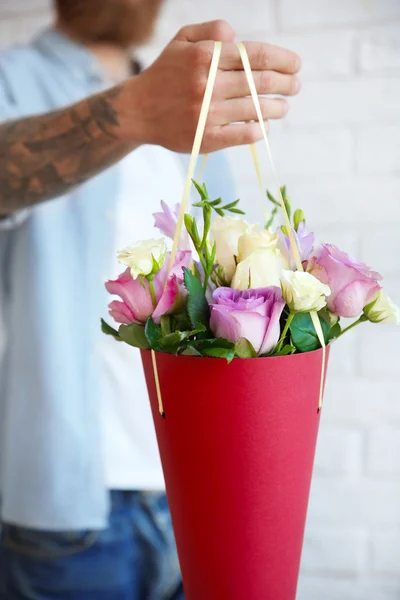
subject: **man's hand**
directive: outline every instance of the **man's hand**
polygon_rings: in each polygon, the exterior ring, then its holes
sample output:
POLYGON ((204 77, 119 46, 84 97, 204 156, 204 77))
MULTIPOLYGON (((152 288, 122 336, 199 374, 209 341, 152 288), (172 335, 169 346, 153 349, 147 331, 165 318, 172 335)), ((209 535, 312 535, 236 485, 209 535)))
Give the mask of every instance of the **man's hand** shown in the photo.
MULTIPOLYGON (((110 166, 141 144, 156 144, 180 152, 191 151, 207 80, 215 41, 224 41, 215 88, 203 141, 202 152, 209 152, 230 146, 251 143, 261 138, 260 125, 255 122, 256 114, 242 67, 239 51, 234 42, 234 32, 226 22, 217 21, 183 28, 148 70, 116 87, 49 114, 39 115, 0 125, 0 217, 64 193, 110 166)), ((294 95, 300 89, 296 74, 300 67, 300 58, 292 52, 265 43, 246 43, 247 49, 259 94, 294 95)), ((264 119, 281 118, 287 113, 286 100, 261 98, 261 105, 264 119)))
MULTIPOLYGON (((191 150, 209 71, 215 40, 224 42, 212 101, 203 141, 202 152, 208 152, 231 146, 255 142, 262 137, 255 110, 237 46, 234 42, 235 34, 231 26, 222 20, 184 27, 166 48, 155 63, 140 75, 129 82, 126 91, 121 97, 120 117, 122 130, 127 137, 133 136, 137 142, 161 145, 175 151, 187 152, 191 150)), ((300 82, 296 76, 301 64, 300 58, 293 52, 265 43, 251 42, 245 44, 259 94, 295 95, 300 90, 300 82)), ((285 99, 260 98, 264 120, 283 118, 287 112, 288 105, 285 99)))

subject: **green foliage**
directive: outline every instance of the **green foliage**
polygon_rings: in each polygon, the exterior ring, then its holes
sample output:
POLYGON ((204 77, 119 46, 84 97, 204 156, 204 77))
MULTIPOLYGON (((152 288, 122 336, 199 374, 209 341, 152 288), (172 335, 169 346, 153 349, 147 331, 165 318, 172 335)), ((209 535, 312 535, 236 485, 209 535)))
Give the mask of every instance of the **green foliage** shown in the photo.
POLYGON ((121 341, 118 331, 111 327, 107 322, 102 319, 101 320, 101 329, 103 333, 107 335, 111 335, 113 337, 118 341, 121 341))
MULTIPOLYGON (((292 342, 296 349, 300 352, 307 352, 315 350, 321 347, 320 343, 311 318, 310 313, 296 313, 290 325, 290 329, 292 342)), ((321 326, 323 331, 325 342, 327 344, 329 340, 330 326, 324 319, 320 319, 321 326)))
POLYGON ((210 310, 201 281, 188 269, 184 267, 184 284, 188 292, 187 312, 193 329, 196 329, 199 324, 202 325, 208 329, 210 314, 210 310))
POLYGON ((235 345, 235 356, 239 358, 257 358, 257 353, 251 343, 245 338, 240 338, 235 345))
POLYGON ((149 349, 150 345, 146 337, 145 331, 145 327, 135 323, 128 325, 120 324, 119 331, 119 336, 121 340, 130 345, 142 349, 149 349))
POLYGON ((157 325, 151 317, 147 321, 145 327, 145 334, 149 344, 152 349, 158 351, 162 351, 162 339, 163 337, 162 332, 161 325, 157 325))
POLYGON ((287 344, 284 346, 279 350, 275 351, 268 356, 284 356, 288 355, 293 354, 296 352, 296 347, 290 344, 287 344))
POLYGON ((305 222, 305 218, 304 213, 301 209, 296 209, 293 216, 293 222, 295 231, 297 232, 299 227, 300 223, 305 222))

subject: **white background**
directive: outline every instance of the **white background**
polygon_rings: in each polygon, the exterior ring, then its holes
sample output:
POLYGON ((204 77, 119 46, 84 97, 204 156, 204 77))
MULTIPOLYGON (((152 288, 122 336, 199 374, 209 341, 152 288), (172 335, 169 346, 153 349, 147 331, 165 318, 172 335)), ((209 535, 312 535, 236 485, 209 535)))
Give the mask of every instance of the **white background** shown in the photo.
MULTIPOLYGON (((305 210, 309 224, 322 238, 336 242, 339 246, 371 264, 385 276, 389 292, 400 303, 400 0, 211 0, 169 0, 156 42, 145 54, 150 58, 184 23, 225 17, 235 26, 241 38, 273 41, 297 50, 303 57, 303 90, 300 97, 292 101, 292 109, 285 125, 272 125, 272 145, 282 182, 287 183, 293 203, 305 210)), ((334 347, 318 448, 300 580, 298 600, 395 600, 400 598, 400 369, 399 332, 391 328, 367 325, 334 347)), ((45 0, 4 1, 0 2, 0 43, 3 47, 16 40, 24 40, 48 18, 45 0)), ((261 201, 247 148, 229 151, 236 171, 241 197, 252 201, 254 215, 260 216, 261 201)), ((272 187, 271 174, 265 159, 265 181, 272 187)))

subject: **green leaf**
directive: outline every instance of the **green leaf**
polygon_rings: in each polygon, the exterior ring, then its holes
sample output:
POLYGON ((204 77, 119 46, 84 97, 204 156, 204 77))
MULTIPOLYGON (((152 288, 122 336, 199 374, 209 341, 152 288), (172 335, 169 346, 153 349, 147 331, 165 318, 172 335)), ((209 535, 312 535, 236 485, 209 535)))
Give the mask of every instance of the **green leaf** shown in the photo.
POLYGON ((296 209, 294 213, 293 218, 294 228, 297 233, 298 230, 298 226, 299 228, 300 223, 305 222, 305 217, 304 212, 300 209, 296 209))
POLYGON ((210 204, 206 204, 203 208, 203 223, 204 221, 203 237, 201 243, 201 248, 205 248, 207 240, 211 225, 212 208, 210 204))
POLYGON ((271 353, 269 356, 283 356, 293 354, 296 352, 296 348, 293 346, 289 344, 286 345, 279 351, 271 353))
POLYGON ((257 353, 251 343, 245 338, 240 338, 235 345, 235 355, 239 358, 257 358, 257 353))
POLYGON ((235 352, 234 348, 228 349, 230 348, 223 348, 215 347, 213 348, 207 348, 202 351, 203 356, 226 359, 229 364, 235 356, 235 352))
POLYGON ((147 321, 145 327, 145 335, 147 339, 148 343, 153 350, 160 351, 162 343, 162 335, 161 326, 156 324, 151 317, 147 321))
POLYGON ((279 201, 276 200, 268 190, 267 191, 267 196, 270 201, 278 207, 280 207, 280 205, 279 201))
POLYGON ((161 332, 163 337, 167 336, 173 332, 173 318, 169 315, 163 315, 160 320, 161 332))
POLYGON ((119 330, 119 336, 121 340, 130 345, 137 348, 144 349, 149 349, 150 345, 146 337, 145 332, 145 327, 135 323, 128 325, 120 325, 119 330))
POLYGON ((201 353, 192 346, 189 346, 185 348, 180 354, 184 356, 195 356, 199 357, 203 356, 201 353))
POLYGON ((183 341, 188 338, 192 333, 193 336, 192 332, 188 332, 176 331, 174 332, 169 334, 162 338, 161 343, 162 347, 166 348, 168 347, 172 347, 170 348, 177 346, 183 341))
POLYGON ((201 281, 188 269, 186 267, 183 269, 184 273, 184 284, 188 292, 188 298, 187 309, 191 324, 194 329, 200 324, 205 326, 208 330, 210 314, 210 310, 201 281))
POLYGON ((240 201, 239 199, 235 201, 225 205, 222 208, 225 210, 231 210, 233 208, 237 207, 237 206, 240 201))
POLYGON ((271 227, 278 212, 279 208, 278 206, 274 206, 274 207, 271 213, 271 216, 267 222, 265 227, 267 230, 271 227))
POLYGON ((160 266, 156 259, 155 258, 153 254, 151 255, 152 259, 152 268, 151 275, 157 274, 160 269, 160 266))
POLYGON ((339 322, 338 322, 331 328, 329 332, 328 341, 334 340, 335 339, 340 335, 341 331, 341 327, 339 322))
POLYGON ((106 322, 102 319, 101 320, 101 329, 103 333, 107 335, 111 335, 113 337, 118 341, 121 341, 118 331, 116 330, 112 327, 106 322))
MULTIPOLYGON (((321 347, 320 343, 311 318, 310 313, 296 313, 290 326, 291 335, 293 344, 299 352, 307 352, 315 350, 321 347)), ((330 328, 326 321, 320 318, 320 321, 324 336, 325 342, 328 344, 330 328)))
POLYGON ((231 208, 233 209, 229 209, 229 212, 236 214, 245 215, 245 212, 243 210, 236 208, 231 208))
POLYGON ((192 181, 202 200, 204 200, 208 199, 208 194, 207 189, 204 183, 202 184, 197 183, 193 178, 192 181))

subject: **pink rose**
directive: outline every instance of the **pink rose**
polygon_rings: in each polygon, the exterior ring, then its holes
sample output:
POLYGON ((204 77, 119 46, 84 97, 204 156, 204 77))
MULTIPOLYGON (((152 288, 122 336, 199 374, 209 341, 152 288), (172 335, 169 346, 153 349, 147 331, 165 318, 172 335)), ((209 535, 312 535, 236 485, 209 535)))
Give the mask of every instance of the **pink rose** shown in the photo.
POLYGON ((316 253, 309 261, 306 269, 322 282, 330 286, 331 294, 327 298, 327 306, 330 311, 339 316, 352 318, 359 315, 365 306, 371 302, 381 288, 378 282, 382 279, 379 273, 372 271, 368 266, 355 260, 331 244, 323 244, 316 253))
POLYGON ((276 345, 280 336, 280 317, 285 305, 280 288, 274 287, 247 290, 241 291, 230 288, 220 287, 215 290, 211 307, 210 327, 215 336, 223 338, 235 343, 242 337, 247 339, 253 346, 258 355, 270 352, 276 345))
POLYGON ((133 323, 144 324, 151 315, 155 322, 159 323, 161 316, 175 312, 182 306, 186 296, 186 291, 183 284, 183 267, 189 267, 191 260, 191 253, 187 251, 179 251, 176 255, 174 265, 168 276, 167 284, 165 285, 170 253, 168 253, 163 267, 154 277, 154 287, 156 302, 156 307, 153 306, 149 285, 146 279, 133 279, 129 267, 115 280, 109 280, 105 285, 108 292, 120 297, 122 301, 114 300, 109 305, 109 313, 116 322, 127 324, 133 323))

